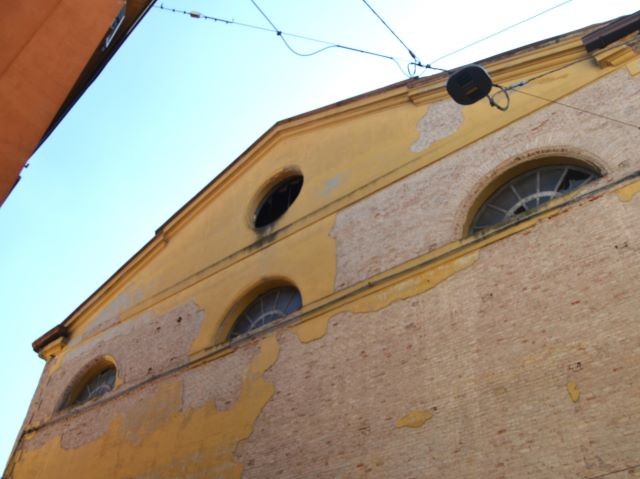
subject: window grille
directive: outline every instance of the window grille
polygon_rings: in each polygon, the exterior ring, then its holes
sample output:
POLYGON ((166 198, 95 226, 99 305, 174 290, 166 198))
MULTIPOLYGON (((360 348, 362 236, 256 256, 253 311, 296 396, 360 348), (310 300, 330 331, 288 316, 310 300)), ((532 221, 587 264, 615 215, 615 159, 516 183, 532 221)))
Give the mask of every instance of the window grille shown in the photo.
POLYGON ((114 388, 116 376, 116 370, 114 366, 109 366, 94 376, 87 382, 79 393, 72 402, 73 405, 78 405, 99 397, 110 391, 114 388))
POLYGON ((484 229, 509 220, 514 217, 535 209, 547 201, 565 194, 599 177, 596 172, 585 168, 567 165, 541 167, 527 172, 511 180, 496 191, 482 206, 472 222, 471 233, 476 233, 484 229))
POLYGON ((229 339, 233 339, 238 336, 259 328, 267 324, 287 316, 300 308, 302 304, 300 293, 295 287, 288 286, 272 289, 261 295, 251 302, 239 316, 232 329, 229 339))

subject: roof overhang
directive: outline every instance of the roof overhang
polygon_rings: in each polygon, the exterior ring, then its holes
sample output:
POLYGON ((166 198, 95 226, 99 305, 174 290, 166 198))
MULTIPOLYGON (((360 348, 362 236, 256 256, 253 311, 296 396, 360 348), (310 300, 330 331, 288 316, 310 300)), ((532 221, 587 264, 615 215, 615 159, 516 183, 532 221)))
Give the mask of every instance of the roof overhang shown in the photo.
POLYGON ((0 206, 18 182, 22 168, 33 153, 51 133, 99 74, 156 0, 92 0, 90 7, 85 0, 8 0, 0 17, 0 43, 3 47, 0 52, 0 103, 4 106, 0 110, 0 206), (118 15, 124 11, 124 18, 118 15))

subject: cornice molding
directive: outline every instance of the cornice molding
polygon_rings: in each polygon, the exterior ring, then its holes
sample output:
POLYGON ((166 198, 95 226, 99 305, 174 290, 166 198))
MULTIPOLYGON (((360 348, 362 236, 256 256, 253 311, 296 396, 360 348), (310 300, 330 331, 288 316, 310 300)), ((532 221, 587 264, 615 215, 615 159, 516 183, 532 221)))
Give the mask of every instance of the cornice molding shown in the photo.
MULTIPOLYGON (((83 319, 102 305, 132 275, 163 249, 173 236, 201 210, 213 201, 242 175, 244 171, 260 160, 283 139, 313 129, 404 104, 423 105, 447 98, 445 86, 446 74, 439 74, 426 78, 408 80, 286 120, 279 122, 256 141, 237 159, 158 229, 156 235, 70 315, 60 324, 72 329, 77 328, 83 319)), ((580 35, 589 29, 585 29, 561 37, 525 47, 480 62, 491 74, 495 82, 507 84, 553 70, 579 60, 593 58, 587 54, 580 35)), ((274 232, 274 236, 285 237, 332 213, 337 209, 347 206, 363 195, 369 194, 434 161, 414 161, 382 176, 364 187, 356 199, 350 194, 312 213, 274 232)), ((131 311, 138 312, 151 304, 209 276, 226 265, 216 264, 206 267, 192 277, 177 281, 176 285, 132 307, 131 311)), ((620 52, 616 49, 609 50, 604 64, 598 61, 601 67, 618 66, 639 55, 631 49, 623 46, 620 52)), ((453 152, 437 148, 436 156, 443 157, 453 152)), ((258 251, 249 244, 252 254, 258 251)), ((229 257, 238 257, 240 250, 229 257)), ((510 121, 516 121, 519 116, 510 121)))

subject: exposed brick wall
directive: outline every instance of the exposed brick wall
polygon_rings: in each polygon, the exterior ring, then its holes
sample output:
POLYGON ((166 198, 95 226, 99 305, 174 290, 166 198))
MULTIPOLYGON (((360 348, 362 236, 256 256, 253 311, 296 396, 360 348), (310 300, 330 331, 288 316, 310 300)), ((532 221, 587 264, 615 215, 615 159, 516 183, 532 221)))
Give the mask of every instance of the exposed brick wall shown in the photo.
POLYGON ((334 316, 326 337, 306 345, 300 344, 293 335, 281 335, 281 358, 265 376, 276 385, 277 392, 258 419, 252 437, 240 445, 237 456, 246 466, 244 477, 300 477, 497 478, 588 478, 640 463, 640 330, 638 323, 640 274, 639 199, 623 204, 614 193, 547 220, 530 230, 484 248, 477 263, 427 292, 373 313, 334 316), (395 422, 412 410, 431 410, 434 416, 418 429, 396 429, 395 422), (573 402, 566 387, 573 381, 581 393, 578 402, 573 402))
MULTIPOLYGON (((264 407, 259 403, 252 435, 222 452, 244 465, 244 477, 269 478, 560 478, 633 477, 630 467, 640 462, 640 328, 638 323, 640 274, 640 195, 626 203, 610 192, 572 205, 528 229, 482 248, 476 262, 429 290, 376 311, 335 314, 324 337, 305 344, 284 327, 276 330, 278 351, 263 378, 275 388, 264 407)), ((140 477, 212 477, 201 455, 212 453, 192 438, 179 436, 200 409, 214 415, 235 408, 249 376, 263 377, 250 368, 259 350, 251 340, 213 361, 188 366, 190 349, 207 312, 192 300, 161 316, 150 310, 121 323, 120 308, 130 304, 125 294, 68 345, 62 362, 49 364, 28 416, 32 425, 45 424, 20 446, 32 451, 59 438, 64 452, 84 448, 110 432, 123 440, 108 446, 113 462, 95 477, 118 477, 120 453, 144 443, 145 437, 173 419, 179 433, 166 442, 181 452, 183 464, 155 465, 140 477), (66 416, 55 411, 66 390, 93 359, 108 354, 116 360, 122 390, 66 416)), ((342 288, 461 237, 466 214, 479 192, 500 172, 536 152, 568 149, 595 161, 609 173, 597 185, 601 186, 639 168, 637 135, 625 127, 552 105, 338 213, 333 233, 338 246, 336 288, 342 288)), ((563 100, 569 103, 640 124, 639 77, 633 78, 622 70, 563 100)), ((217 424, 206 424, 212 437, 217 424)))
MULTIPOLYGON (((556 105, 551 105, 497 132, 390 186, 338 213, 333 234, 337 244, 337 260, 336 289, 340 289, 450 242, 461 238, 469 210, 479 194, 498 174, 535 155, 558 153, 594 161, 608 173, 607 182, 640 168, 640 157, 637 153, 640 145, 636 131, 632 128, 556 105)), ((625 71, 619 71, 563 99, 568 104, 640 125, 640 77, 632 77, 625 71)), ((513 92, 514 103, 523 97, 513 92)))
POLYGON ((187 363, 190 346, 199 329, 203 312, 194 304, 186 304, 164 315, 158 316, 150 311, 130 320, 114 326, 67 351, 59 368, 55 369, 55 363, 50 366, 50 375, 47 379, 46 387, 40 387, 33 401, 38 407, 31 412, 30 420, 36 423, 51 419, 65 396, 67 389, 77 381, 82 379, 83 372, 95 359, 108 355, 116 361, 118 378, 122 383, 121 387, 126 388, 144 381, 168 370, 187 363))
MULTIPOLYGON (((636 220, 640 207, 640 196, 623 203, 614 192, 570 207, 561 214, 541 221, 534 227, 483 248, 478 261, 427 292, 370 313, 340 313, 332 318, 326 336, 305 345, 285 328, 277 333, 280 350, 278 360, 264 375, 276 388, 256 422, 251 436, 236 448, 236 459, 244 465, 243 477, 324 478, 550 478, 592 478, 640 463, 640 329, 638 325, 640 270, 640 226, 636 220), (397 428, 397 421, 413 411, 427 411, 433 416, 418 428, 397 428), (573 382, 581 395, 575 403, 566 388, 573 382)), ((221 411, 237 401, 243 372, 257 351, 249 342, 231 354, 157 380, 39 431, 25 446, 33 449, 62 433, 61 447, 71 450, 98 439, 113 418, 123 418, 127 441, 112 446, 119 449, 143 442, 145 434, 161 426, 164 417, 148 410, 145 401, 173 384, 179 384, 163 415, 185 414, 213 399, 221 411)), ((211 477, 194 463, 189 477, 211 477)), ((143 338, 150 332, 142 329, 129 329, 130 337, 143 338)), ((147 477, 165 477, 167 469, 150 470, 147 477)), ((632 472, 620 472, 618 478, 633 477, 632 472)))

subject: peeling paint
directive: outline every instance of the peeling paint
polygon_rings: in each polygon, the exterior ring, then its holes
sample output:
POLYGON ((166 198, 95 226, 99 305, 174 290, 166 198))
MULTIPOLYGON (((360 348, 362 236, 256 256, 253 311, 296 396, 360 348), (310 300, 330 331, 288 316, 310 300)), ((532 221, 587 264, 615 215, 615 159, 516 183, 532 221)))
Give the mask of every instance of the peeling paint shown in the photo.
POLYGON ((473 265, 477 260, 480 252, 476 250, 465 255, 444 263, 438 265, 386 288, 374 295, 367 296, 354 303, 348 310, 355 313, 363 313, 381 310, 396 301, 414 296, 433 288, 456 273, 473 265))
POLYGON ((179 382, 173 381, 160 384, 158 390, 149 400, 142 402, 136 402, 125 412, 123 420, 123 432, 130 444, 140 445, 144 439, 157 430, 160 425, 167 423, 175 412, 181 410, 182 398, 182 390, 179 382))
POLYGON ((574 382, 569 382, 567 385, 567 390, 569 395, 571 399, 574 403, 578 401, 580 397, 580 391, 576 383, 574 382))
POLYGON ((80 328, 72 338, 70 345, 80 342, 105 330, 119 323, 121 319, 120 314, 142 300, 144 296, 140 288, 138 288, 131 284, 107 304, 95 317, 80 328))
POLYGON ((629 202, 640 190, 640 180, 637 180, 617 190, 616 192, 621 201, 625 202, 629 202))
POLYGON ((136 316, 134 320, 122 322, 78 343, 65 346, 50 367, 48 373, 52 378, 56 374, 72 371, 98 356, 109 355, 113 357, 118 367, 119 377, 130 383, 146 377, 149 366, 156 372, 187 362, 188 346, 196 336, 204 317, 203 309, 193 301, 186 301, 162 314, 156 314, 152 311, 147 311, 136 316))
POLYGON ((211 347, 227 317, 241 298, 250 294, 260 278, 264 280, 260 272, 277 271, 278 276, 297 286, 300 290, 305 305, 333 293, 334 287, 336 262, 335 241, 329 234, 334 226, 335 216, 329 216, 314 225, 299 232, 295 241, 281 248, 272 248, 251 257, 236 267, 230 268, 209 280, 200 284, 188 292, 202 307, 206 314, 197 336, 191 344, 190 353, 193 357, 211 347), (315 257, 328 259, 318 264, 314 263, 315 257), (313 281, 308 281, 309 275, 313 276, 313 281), (309 255, 309 251, 314 251, 313 255, 309 255))
POLYGON ((302 343, 308 343, 324 337, 326 335, 328 328, 328 324, 333 315, 328 313, 311 319, 300 324, 295 325, 290 328, 302 343))
POLYGON ((433 416, 432 412, 428 410, 413 410, 403 417, 397 420, 395 424, 396 428, 405 428, 403 427, 415 428, 422 427, 426 422, 430 420, 433 416))
POLYGON ((453 260, 443 263, 399 282, 373 294, 360 298, 354 302, 345 305, 332 313, 313 318, 300 324, 292 326, 291 329, 301 342, 306 343, 322 338, 327 332, 329 321, 333 315, 343 312, 364 313, 381 310, 394 302, 412 297, 433 288, 456 273, 473 265, 479 257, 479 252, 476 250, 453 260))
MULTIPOLYGON (((130 263, 74 316, 70 345, 48 364, 26 425, 36 431, 23 436, 8 468, 9 477, 167 478, 312 476, 341 477, 420 477, 429 467, 435 476, 496 477, 524 470, 546 477, 584 476, 585 471, 563 461, 544 461, 561 450, 566 457, 577 457, 573 448, 585 437, 610 464, 634 463, 633 384, 633 338, 627 334, 638 306, 628 291, 638 275, 614 249, 635 234, 631 208, 619 204, 611 216, 599 215, 592 242, 581 243, 584 219, 567 213, 563 230, 547 222, 511 241, 482 250, 484 261, 423 297, 417 297, 477 262, 479 249, 562 212, 547 212, 484 237, 460 239, 474 180, 487 177, 520 152, 575 145, 613 163, 602 163, 607 186, 637 166, 636 144, 617 134, 618 127, 532 98, 521 98, 506 115, 497 114, 485 103, 462 109, 447 99, 425 109, 417 107, 444 97, 429 95, 391 99, 385 110, 362 109, 345 131, 346 120, 293 131, 237 167, 168 223, 170 242, 130 263), (322 305, 289 329, 298 337, 271 331, 222 351, 212 347, 212 338, 239 298, 273 272, 300 286, 305 306, 322 305), (245 205, 245 194, 294 157, 310 180, 278 231, 256 241, 246 218, 228 205, 245 205), (594 346, 593 364, 601 368, 599 389, 613 392, 594 399, 586 422, 593 429, 569 428, 552 435, 566 411, 554 411, 557 363, 566 364, 571 341, 594 346), (119 361, 117 400, 109 397, 67 414, 46 409, 49 396, 56 399, 85 359, 112 352, 119 361), (446 420, 400 435, 411 442, 392 444, 384 434, 394 427, 420 428, 433 418, 432 411, 410 409, 432 403, 449 407, 446 420), (486 440, 486 432, 498 425, 498 435, 513 429, 516 442, 486 440), (541 304, 554 304, 553 316, 567 321, 537 321, 541 304), (599 285, 615 274, 624 288, 600 293, 599 285), (192 317, 168 314, 185 303, 193 303, 192 317), (566 298, 587 297, 589 304, 571 308, 566 298), (601 319, 610 303, 624 313, 601 319), (537 245, 551 245, 565 254, 551 255, 537 245), (460 197, 450 194, 450 178, 456 179, 460 197), (499 474, 483 459, 494 454, 499 474), (408 444, 428 445, 419 455, 408 444), (522 273, 527 281, 521 293, 517 277, 522 273), (581 271, 580 289, 576 288, 575 269, 581 271), (124 284, 136 285, 127 299, 124 284), (571 127, 585 124, 583 136, 571 127), (543 408, 549 415, 526 414, 543 408), (540 286, 535 278, 554 278, 540 286), (623 224, 628 231, 609 233, 623 224), (386 469, 371 472, 373 463, 386 469), (390 208, 378 208, 391 198, 390 208)), ((619 72, 569 98, 611 116, 638 114, 629 99, 639 87, 619 72), (608 101, 616 90, 624 104, 608 101)), ((606 73, 582 61, 529 87, 546 98, 563 98, 606 73)), ((620 201, 630 201, 640 189, 640 181, 619 189, 620 201)), ((579 401, 578 385, 566 385, 571 400, 579 401)), ((607 213, 605 201, 585 205, 607 213)), ((541 63, 538 71, 549 71, 551 66, 541 63)), ((583 48, 578 37, 573 50, 583 48)), ((515 65, 503 62, 504 72, 515 65)))
POLYGON ((410 147, 412 152, 418 153, 426 149, 434 142, 455 133, 463 123, 463 116, 461 107, 451 100, 444 100, 429 106, 427 112, 416 125, 421 137, 410 147))
POLYGON ((110 422, 108 430, 96 440, 73 449, 62 449, 61 436, 56 436, 39 448, 23 451, 16 457, 11 477, 15 479, 38 477, 46 470, 55 470, 62 477, 90 477, 94 478, 137 477, 172 478, 176 477, 237 479, 242 476, 243 465, 235 461, 234 452, 238 443, 251 435, 255 421, 276 390, 274 386, 263 378, 263 374, 278 361, 279 346, 275 335, 264 338, 259 344, 260 351, 250 363, 244 375, 240 396, 229 410, 219 411, 213 399, 200 408, 181 410, 181 382, 171 378, 150 397, 142 397, 131 411, 123 411, 110 422), (94 469, 96 458, 100 458, 103 466, 100 470, 94 469))

